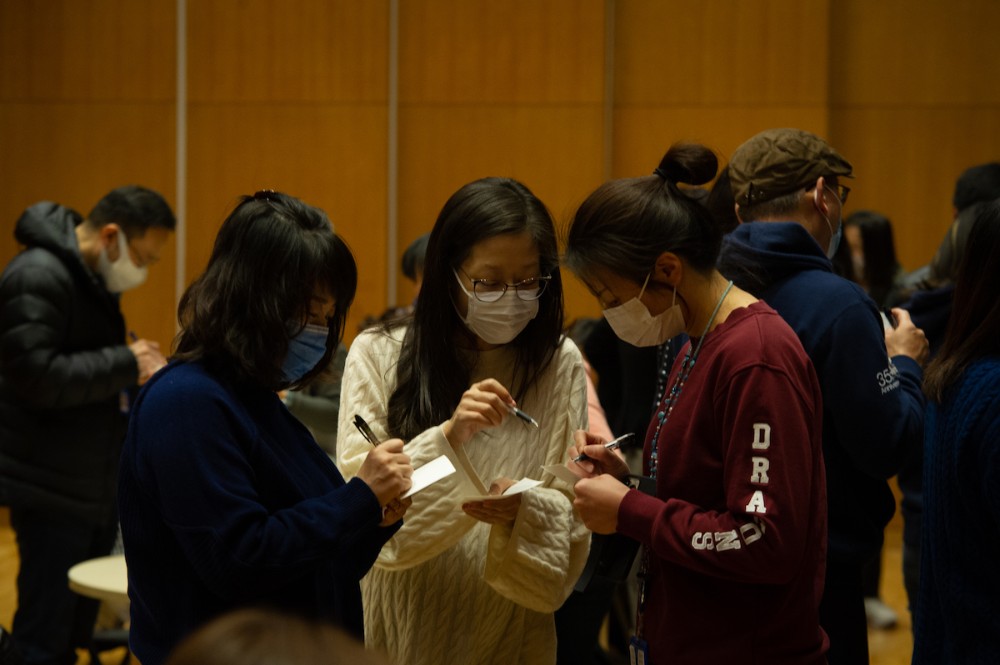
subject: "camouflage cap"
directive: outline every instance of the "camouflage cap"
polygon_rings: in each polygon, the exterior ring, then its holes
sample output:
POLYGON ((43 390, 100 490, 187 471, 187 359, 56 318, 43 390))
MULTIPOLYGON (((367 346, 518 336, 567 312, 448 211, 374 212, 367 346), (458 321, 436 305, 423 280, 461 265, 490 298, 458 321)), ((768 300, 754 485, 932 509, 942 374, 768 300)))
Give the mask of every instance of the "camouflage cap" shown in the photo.
POLYGON ((820 176, 852 176, 852 166, 820 137, 800 129, 778 128, 763 131, 748 140, 735 151, 728 165, 728 169, 735 201, 741 206, 747 206, 773 199, 811 184, 820 176))

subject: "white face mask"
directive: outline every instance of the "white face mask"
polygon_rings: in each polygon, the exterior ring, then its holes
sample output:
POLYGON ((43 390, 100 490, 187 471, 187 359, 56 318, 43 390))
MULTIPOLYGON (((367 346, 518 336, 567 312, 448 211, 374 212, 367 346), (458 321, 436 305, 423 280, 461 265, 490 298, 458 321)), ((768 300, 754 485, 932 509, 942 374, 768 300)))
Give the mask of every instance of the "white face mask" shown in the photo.
POLYGON ((119 254, 117 260, 112 263, 108 258, 106 248, 102 248, 98 258, 97 271, 103 278, 108 291, 114 293, 120 293, 140 285, 146 280, 148 272, 147 267, 138 267, 131 259, 124 232, 120 228, 117 233, 119 254))
POLYGON ((621 305, 604 310, 603 314, 617 336, 624 341, 638 347, 657 346, 685 331, 685 324, 681 307, 676 301, 676 288, 674 292, 671 307, 654 317, 640 300, 651 276, 648 275, 638 296, 621 305))
POLYGON ((461 289, 467 296, 467 313, 463 320, 468 329, 485 342, 496 345, 507 344, 519 334, 538 313, 539 305, 538 300, 524 300, 517 296, 515 288, 510 288, 495 302, 482 302, 466 289, 459 276, 455 273, 461 289))

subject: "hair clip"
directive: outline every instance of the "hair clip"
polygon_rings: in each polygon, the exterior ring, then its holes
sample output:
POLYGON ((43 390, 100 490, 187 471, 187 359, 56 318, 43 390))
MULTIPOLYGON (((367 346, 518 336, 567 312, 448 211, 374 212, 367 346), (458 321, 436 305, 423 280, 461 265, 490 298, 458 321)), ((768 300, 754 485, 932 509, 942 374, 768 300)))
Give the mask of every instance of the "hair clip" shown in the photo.
POLYGON ((276 201, 277 196, 277 192, 272 189, 262 189, 264 190, 259 190, 253 194, 251 198, 255 200, 262 200, 272 202, 276 201))

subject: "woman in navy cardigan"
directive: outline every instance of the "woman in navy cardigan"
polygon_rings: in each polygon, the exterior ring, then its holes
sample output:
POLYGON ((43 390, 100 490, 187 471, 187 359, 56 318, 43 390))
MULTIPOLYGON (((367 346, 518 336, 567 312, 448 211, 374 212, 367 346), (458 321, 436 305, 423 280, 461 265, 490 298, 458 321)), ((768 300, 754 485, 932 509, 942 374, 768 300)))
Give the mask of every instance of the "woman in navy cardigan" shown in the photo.
POLYGON ((944 663, 995 663, 1000 649, 1000 615, 996 610, 1000 589, 1000 430, 1000 216, 1000 199, 982 207, 974 220, 957 273, 952 312, 942 347, 926 371, 924 389, 930 399, 925 427, 920 581, 915 610, 913 665, 944 663))
POLYGON ((395 533, 409 502, 397 498, 410 487, 411 466, 398 438, 373 448, 357 477, 347 483, 304 426, 288 412, 276 392, 305 385, 325 369, 340 339, 357 283, 357 266, 346 244, 335 234, 326 214, 287 195, 268 191, 243 198, 221 227, 207 269, 186 291, 179 306, 180 333, 173 361, 144 386, 135 403, 121 462, 119 503, 129 578, 132 650, 145 665, 159 665, 182 638, 217 615, 239 607, 266 606, 337 623, 360 639, 363 635, 360 580, 374 562, 383 544, 395 533))

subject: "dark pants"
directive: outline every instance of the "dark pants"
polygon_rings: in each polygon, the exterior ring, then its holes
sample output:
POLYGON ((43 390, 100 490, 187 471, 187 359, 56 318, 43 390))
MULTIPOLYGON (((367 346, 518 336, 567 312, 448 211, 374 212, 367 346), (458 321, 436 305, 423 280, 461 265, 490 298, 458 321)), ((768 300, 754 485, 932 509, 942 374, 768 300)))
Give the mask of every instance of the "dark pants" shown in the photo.
POLYGON ((601 627, 611 608, 613 596, 617 585, 615 582, 595 575, 584 592, 574 591, 560 609, 556 611, 555 616, 557 639, 557 665, 596 665, 609 662, 599 645, 599 635, 601 627))
POLYGON ((99 605, 97 601, 83 598, 69 589, 67 574, 70 567, 91 558, 108 555, 113 547, 117 531, 117 515, 112 513, 105 524, 94 525, 74 517, 29 509, 12 507, 10 511, 11 527, 15 530, 20 559, 20 567, 17 579, 18 605, 13 621, 12 636, 27 665, 73 665, 76 661, 75 648, 86 646, 91 639, 99 605))
POLYGON ((882 549, 880 547, 879 553, 862 567, 862 586, 864 598, 880 598, 880 587, 882 563, 882 549))
POLYGON ((827 655, 829 665, 868 665, 869 659, 867 636, 867 626, 862 587, 862 565, 827 560, 825 587, 819 610, 820 624, 830 639, 830 649, 827 655))

